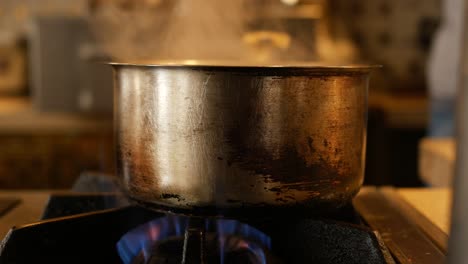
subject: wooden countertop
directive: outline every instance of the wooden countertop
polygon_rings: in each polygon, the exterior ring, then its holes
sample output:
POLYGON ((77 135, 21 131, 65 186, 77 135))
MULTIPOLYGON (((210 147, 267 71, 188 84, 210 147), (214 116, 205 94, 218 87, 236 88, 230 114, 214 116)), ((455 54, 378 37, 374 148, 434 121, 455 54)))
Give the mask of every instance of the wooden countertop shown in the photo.
POLYGON ((401 196, 420 212, 434 223, 438 227, 447 234, 449 233, 450 225, 450 213, 451 207, 452 193, 449 188, 400 188, 402 189, 397 189, 397 193, 401 196))
POLYGON ((76 113, 44 112, 37 111, 33 106, 29 98, 25 97, 0 97, 0 134, 12 134, 17 135, 21 134, 62 133, 82 133, 111 132, 113 128, 111 115, 96 115, 98 114, 89 115, 76 113))
POLYGON ((0 191, 0 198, 9 198, 11 197, 16 198, 20 198, 21 202, 14 208, 8 212, 4 215, 0 217, 0 236, 3 240, 3 238, 11 227, 24 224, 32 223, 38 221, 40 218, 44 209, 44 207, 48 200, 51 192, 49 191, 37 191, 25 190, 23 191, 0 191))
MULTIPOLYGON (((397 193, 410 204, 429 219, 444 232, 448 234, 449 228, 449 214, 451 202, 451 191, 446 188, 404 188, 397 189, 397 193)), ((21 198, 22 202, 16 207, 4 215, 0 217, 0 240, 4 237, 8 231, 13 226, 36 222, 40 219, 45 205, 51 192, 49 191, 23 190, 25 191, 0 191, 0 197, 14 197, 21 198)), ((65 191, 54 191, 54 193, 59 193, 65 191)))

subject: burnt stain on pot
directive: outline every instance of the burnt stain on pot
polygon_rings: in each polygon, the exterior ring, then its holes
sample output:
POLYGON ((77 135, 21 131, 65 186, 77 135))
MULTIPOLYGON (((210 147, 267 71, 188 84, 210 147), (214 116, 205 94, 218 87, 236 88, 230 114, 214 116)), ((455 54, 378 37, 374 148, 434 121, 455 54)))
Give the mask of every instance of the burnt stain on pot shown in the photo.
POLYGON ((163 193, 160 195, 162 199, 177 199, 178 202, 179 200, 179 202, 184 200, 186 200, 179 195, 179 194, 163 193))
POLYGON ((289 219, 293 215, 297 217, 312 217, 317 216, 324 217, 328 214, 332 215, 348 205, 350 200, 356 193, 355 192, 337 194, 335 199, 323 201, 312 198, 306 201, 295 202, 291 203, 283 198, 277 201, 278 203, 274 205, 262 202, 258 203, 254 203, 232 199, 228 202, 232 204, 232 207, 200 206, 189 203, 185 203, 185 208, 170 206, 156 202, 151 202, 146 199, 142 199, 130 194, 129 198, 141 206, 153 210, 165 213, 169 212, 187 216, 222 217, 234 217, 239 220, 245 219, 248 220, 254 218, 276 219, 281 218, 285 218, 289 219))
MULTIPOLYGON (((232 163, 243 170, 251 172, 252 176, 264 178, 265 184, 274 184, 277 186, 270 188, 264 187, 264 190, 275 194, 279 198, 275 198, 275 202, 286 203, 291 203, 290 201, 297 201, 298 197, 294 197, 295 191, 306 192, 309 199, 314 199, 320 197, 321 195, 331 197, 340 197, 340 192, 345 192, 350 193, 348 185, 354 185, 355 177, 351 167, 340 159, 330 160, 331 156, 338 157, 341 153, 336 144, 331 143, 328 139, 320 139, 322 148, 319 151, 315 146, 314 138, 311 136, 307 136, 304 141, 307 148, 307 152, 301 154, 296 146, 283 145, 275 157, 270 150, 253 147, 245 141, 246 136, 238 133, 244 133, 237 129, 230 132, 228 142, 232 148, 232 163), (306 159, 313 156, 314 162, 307 164, 306 159), (285 194, 288 194, 287 199, 285 194)), ((298 202, 303 203, 308 203, 301 198, 298 202)))
POLYGON ((272 192, 277 192, 277 193, 281 191, 281 188, 279 187, 275 187, 267 189, 272 192))
POLYGON ((313 153, 315 152, 315 148, 313 146, 313 139, 310 137, 308 137, 307 140, 307 142, 310 152, 313 153))
MULTIPOLYGON (((231 155, 227 158, 229 167, 234 165, 242 170, 250 172, 253 177, 263 177, 266 184, 277 182, 278 186, 263 189, 278 194, 293 190, 310 192, 310 197, 316 197, 316 194, 338 192, 351 182, 354 174, 350 165, 343 161, 339 148, 329 140, 322 137, 317 137, 321 144, 317 146, 313 136, 302 135, 288 124, 289 120, 285 120, 280 134, 285 135, 289 138, 296 138, 295 142, 281 142, 281 147, 275 151, 266 148, 265 144, 256 143, 263 140, 268 141, 274 140, 267 135, 257 123, 237 123, 227 135, 226 142, 232 150, 231 155), (301 143, 308 148, 304 151, 297 148, 301 143), (338 181, 341 177, 346 180, 338 181), (343 186, 335 183, 341 182, 343 186)), ((248 120, 264 120, 269 113, 256 110, 256 93, 245 98, 253 101, 243 109, 238 110, 247 115, 255 115, 248 120)), ((339 131, 345 124, 338 125, 333 122, 329 124, 331 128, 329 133, 334 134, 333 130, 339 131)), ((353 127, 345 127, 348 129, 353 127)))
POLYGON ((288 201, 282 198, 276 198, 275 201, 285 203, 289 202, 288 201))
MULTIPOLYGON (((314 141, 312 137, 307 137, 307 144, 310 155, 315 155, 316 162, 308 165, 303 156, 300 155, 295 147, 284 147, 279 153, 279 157, 273 157, 270 151, 245 147, 238 139, 241 137, 231 136, 231 145, 236 149, 236 154, 232 160, 236 165, 245 170, 253 172, 256 175, 263 175, 265 179, 274 182, 278 182, 283 184, 287 184, 290 189, 307 189, 311 183, 322 182, 336 182, 336 179, 345 177, 351 173, 348 167, 344 163, 336 162, 333 163, 322 156, 318 150, 314 147, 314 141), (339 174, 339 170, 347 172, 339 174)), ((268 190, 274 192, 280 191, 284 187, 273 187, 268 190)), ((324 139, 324 145, 329 146, 329 142, 324 139)), ((338 153, 337 149, 331 153, 338 153)))

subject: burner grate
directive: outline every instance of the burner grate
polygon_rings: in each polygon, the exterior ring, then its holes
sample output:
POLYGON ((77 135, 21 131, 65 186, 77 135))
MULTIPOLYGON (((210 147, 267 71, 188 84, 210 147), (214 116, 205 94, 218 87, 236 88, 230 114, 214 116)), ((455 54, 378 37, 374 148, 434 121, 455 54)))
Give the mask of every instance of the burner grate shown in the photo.
MULTIPOLYGON (((122 263, 116 249, 116 244, 123 235, 130 230, 149 221, 165 215, 137 207, 126 207, 52 219, 12 229, 3 242, 0 251, 0 263, 63 263, 65 256, 67 263, 122 263)), ((292 219, 286 220, 253 221, 246 223, 269 235, 271 239, 271 253, 284 263, 360 263, 392 263, 383 255, 378 239, 370 229, 352 224, 348 224, 325 220, 313 219, 292 219)), ((177 242, 180 248, 181 241, 177 242)))

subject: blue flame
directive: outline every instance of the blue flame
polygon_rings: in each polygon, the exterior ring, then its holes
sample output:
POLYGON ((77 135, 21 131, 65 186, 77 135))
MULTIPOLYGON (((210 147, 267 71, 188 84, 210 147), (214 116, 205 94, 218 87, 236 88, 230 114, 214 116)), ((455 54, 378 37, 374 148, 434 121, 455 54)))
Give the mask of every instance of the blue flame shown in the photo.
POLYGON ((220 263, 224 263, 224 257, 225 253, 229 250, 234 251, 241 248, 247 249, 254 254, 256 260, 253 263, 266 264, 266 259, 263 249, 258 245, 262 245, 270 250, 271 247, 271 239, 265 234, 257 229, 246 224, 241 223, 235 220, 219 219, 221 220, 217 220, 217 231, 219 235, 220 251, 220 263), (236 235, 246 240, 234 240, 226 241, 226 238, 230 235, 236 235), (232 241, 236 241, 233 244, 232 241))
POLYGON ((220 236, 219 238, 221 247, 220 258, 220 263, 224 263, 224 256, 226 252, 233 251, 237 251, 241 249, 247 249, 253 256, 251 255, 250 263, 262 264, 266 264, 266 257, 263 248, 257 244, 250 241, 245 240, 238 237, 228 236, 220 236))
POLYGON ((187 226, 187 218, 171 215, 156 219, 142 225, 141 225, 127 233, 118 241, 117 246, 118 253, 121 259, 125 263, 132 263, 133 259, 141 253, 143 253, 145 259, 148 260, 151 247, 156 241, 164 240, 172 236, 181 236, 187 226))
MULTIPOLYGON (((145 260, 149 260, 151 249, 155 242, 163 240, 173 236, 182 236, 188 224, 188 217, 169 215, 168 216, 156 219, 135 228, 124 235, 117 243, 117 249, 121 259, 126 264, 130 264, 139 254, 143 254, 145 260)), ((255 263, 265 264, 266 260, 263 248, 271 249, 271 238, 259 230, 246 224, 241 223, 235 220, 222 219, 212 220, 206 220, 205 224, 207 232, 215 232, 219 234, 220 263, 224 263, 224 256, 226 252, 246 249, 250 251, 255 259, 252 261, 255 263)))

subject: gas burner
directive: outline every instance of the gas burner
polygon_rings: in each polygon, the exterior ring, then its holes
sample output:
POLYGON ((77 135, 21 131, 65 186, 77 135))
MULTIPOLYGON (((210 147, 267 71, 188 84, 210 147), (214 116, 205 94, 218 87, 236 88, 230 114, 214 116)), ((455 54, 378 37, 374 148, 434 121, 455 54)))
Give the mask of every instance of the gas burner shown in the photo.
MULTIPOLYGON (((244 238, 236 236, 224 236, 224 249, 220 250, 219 236, 218 234, 210 233, 206 235, 205 247, 206 251, 204 258, 205 263, 221 263, 232 264, 236 263, 253 264, 276 263, 280 263, 269 251, 244 238)), ((129 263, 136 264, 142 263, 151 264, 158 264, 160 263, 169 264, 173 263, 178 264, 182 263, 183 258, 184 236, 179 237, 171 237, 155 243, 151 248, 149 257, 147 258, 144 254, 140 254, 129 263)))
POLYGON ((407 217, 406 213, 411 211, 400 201, 389 193, 373 189, 365 189, 354 199, 354 206, 350 206, 327 219, 307 218, 303 217, 266 219, 246 218, 236 220, 191 218, 164 214, 136 206, 130 206, 117 195, 63 195, 51 197, 42 221, 12 228, 0 245, 0 263, 175 263, 199 263, 199 259, 204 258, 207 263, 308 263, 329 264, 369 263, 376 264, 401 263, 442 263, 447 249, 434 237, 425 235, 425 230, 437 230, 419 216, 417 222, 407 217), (382 240, 377 232, 382 232, 382 240))
MULTIPOLYGON (((168 216, 134 206, 128 206, 122 208, 110 209, 94 212, 45 220, 37 223, 14 228, 9 233, 0 247, 0 263, 62 263, 66 256, 66 263, 123 263, 117 249, 118 243, 129 231, 168 216)), ((237 226, 249 225, 267 235, 271 240, 271 250, 265 250, 263 244, 255 240, 255 244, 262 247, 266 263, 360 263, 371 263, 375 264, 391 263, 384 253, 383 244, 378 238, 373 231, 363 226, 327 220, 311 219, 291 219, 287 221, 272 219, 268 221, 251 221, 237 226), (274 261, 269 258, 270 254, 275 256, 274 261)), ((133 260, 134 263, 158 260, 154 253, 163 251, 168 254, 172 254, 170 248, 176 248, 180 253, 181 236, 173 238, 175 244, 170 244, 172 239, 151 245, 149 249, 148 259, 142 258, 140 251, 133 260)), ((233 261, 238 258, 250 258, 255 257, 255 250, 245 250, 237 249, 224 255, 224 262, 233 261)), ((239 236, 229 232, 224 236, 225 244, 222 248, 233 248, 228 243, 238 242, 239 236)), ((207 235, 206 243, 215 245, 210 247, 217 247, 219 235, 210 231, 207 235)), ((217 252, 209 252, 208 257, 215 259, 215 263, 219 263, 220 258, 217 252)), ((200 253, 199 249, 188 247, 190 257, 200 253)), ((240 237, 246 242, 251 242, 251 236, 246 240, 241 233, 240 237)), ((206 230, 215 230, 213 225, 206 230)), ((196 241, 198 236, 192 236, 196 241)))
POLYGON ((269 250, 271 246, 271 239, 261 231, 253 227, 235 220, 221 219, 215 219, 189 218, 172 215, 168 215, 151 221, 131 230, 122 237, 117 244, 118 253, 125 264, 138 263, 181 263, 184 258, 196 258, 203 259, 204 263, 250 263, 254 264, 273 263, 273 257, 269 250))

